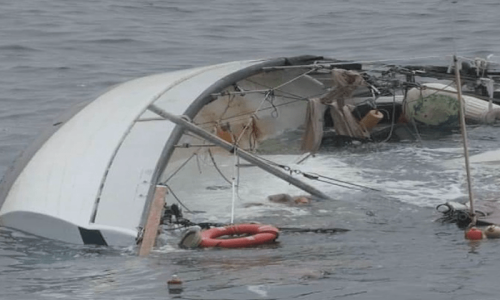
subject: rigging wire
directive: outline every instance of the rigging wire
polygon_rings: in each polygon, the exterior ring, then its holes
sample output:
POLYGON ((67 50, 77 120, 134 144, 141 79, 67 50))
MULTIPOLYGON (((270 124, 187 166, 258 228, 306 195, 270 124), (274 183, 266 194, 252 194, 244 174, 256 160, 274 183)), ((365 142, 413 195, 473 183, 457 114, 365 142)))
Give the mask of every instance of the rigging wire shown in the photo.
POLYGON ((233 157, 234 155, 233 175, 231 184, 232 188, 232 195, 231 210, 231 214, 230 221, 232 225, 234 223, 235 203, 237 192, 238 187, 236 183, 237 181, 236 176, 237 178, 237 173, 238 173, 236 169, 238 168, 237 165, 237 153, 238 149, 236 146, 234 149, 233 157))
POLYGON ((269 93, 269 97, 266 97, 267 102, 272 106, 273 110, 271 113, 271 117, 276 118, 280 117, 279 116, 279 112, 274 103, 275 97, 274 92, 272 89, 269 93))
POLYGON ((229 97, 227 105, 225 109, 221 115, 220 114, 219 121, 220 121, 227 112, 236 96, 237 95, 229 95, 229 97))
POLYGON ((173 191, 171 187, 169 185, 165 184, 165 185, 169 190, 174 197, 181 206, 185 208, 188 212, 193 212, 187 207, 186 207, 176 195, 173 191))
MULTIPOLYGON (((202 172, 201 166, 200 164, 200 160, 198 154, 196 156, 196 161, 198 170, 201 175, 202 172)), ((198 151, 202 149, 200 147, 200 149, 198 151)))
MULTIPOLYGON (((278 107, 295 103, 301 101, 307 100, 307 98, 285 91, 278 91, 283 94, 287 94, 290 96, 283 95, 279 95, 279 97, 287 99, 295 99, 298 101, 292 101, 285 103, 279 104, 277 105, 270 101, 272 107, 261 108, 260 111, 270 110, 274 110, 278 107)), ((264 94, 268 94, 270 90, 277 90, 277 87, 271 87, 264 84, 253 81, 249 79, 246 79, 248 82, 267 88, 267 90, 257 90, 255 91, 264 94)), ((225 118, 220 118, 219 122, 220 121, 226 121, 240 117, 250 115, 254 113, 250 112, 246 113, 237 114, 233 116, 229 116, 225 118)), ((203 123, 196 124, 200 126, 208 124, 213 124, 213 122, 207 122, 203 123)), ((316 97, 321 95, 325 93, 320 93, 316 95, 312 95, 309 97, 316 97)), ((305 76, 313 70, 310 71, 300 75, 299 77, 305 76)), ((434 56, 430 57, 422 57, 425 58, 432 58, 443 57, 441 56, 434 56)), ((249 90, 245 90, 237 93, 246 93, 250 92, 249 90)), ((469 80, 474 80, 477 78, 470 77, 469 80)), ((435 72, 426 72, 426 74, 432 74, 435 72)), ((446 86, 448 86, 454 82, 452 82, 446 86)), ((411 60, 412 58, 410 58, 407 60, 411 60)), ((412 59, 420 59, 418 58, 414 58, 412 59)), ((298 78, 296 76, 295 80, 298 78)))
POLYGON ((441 58, 444 56, 442 55, 432 56, 417 57, 405 58, 399 58, 393 59, 362 61, 363 60, 357 61, 344 61, 338 62, 340 61, 318 64, 300 65, 284 66, 264 67, 263 70, 272 70, 293 69, 302 69, 306 68, 325 69, 330 69, 336 66, 340 65, 340 66, 344 65, 359 64, 384 64, 388 62, 418 60, 436 58, 441 58))
POLYGON ((232 182, 228 179, 227 178, 222 172, 217 165, 212 153, 210 149, 208 149, 208 152, 212 162, 215 168, 224 180, 230 184, 232 184, 232 182))
MULTIPOLYGON (((296 100, 292 101, 280 104, 275 104, 274 107, 268 107, 262 108, 260 109, 261 113, 263 111, 274 109, 278 107, 279 107, 295 103, 303 101, 304 100, 296 100)), ((227 117, 223 119, 220 119, 220 121, 226 121, 240 117, 245 117, 254 114, 254 112, 244 112, 246 113, 241 113, 236 115, 227 117)), ((207 121, 209 122, 199 123, 196 124, 197 126, 210 125, 214 124, 214 121, 207 121)), ((236 120, 232 120, 232 122, 238 121, 236 120)))
POLYGON ((302 74, 280 85, 276 86, 273 90, 278 90, 282 87, 291 83, 317 70, 314 68, 310 70, 309 70, 302 74))
POLYGON ((199 150, 195 152, 185 161, 185 162, 181 164, 181 166, 172 173, 167 179, 160 183, 166 185, 166 183, 182 169, 196 154, 197 157, 197 153, 199 150))
POLYGON ((272 89, 285 95, 280 95, 280 97, 301 100, 307 101, 309 97, 316 97, 321 95, 325 93, 323 92, 316 95, 311 95, 307 98, 296 94, 294 93, 282 90, 279 90, 270 86, 266 85, 262 83, 256 82, 250 79, 244 79, 247 81, 255 85, 261 86, 267 88, 268 90, 272 89), (283 96, 286 95, 288 96, 283 96))
POLYGON ((243 95, 249 93, 266 93, 270 90, 276 91, 293 96, 297 98, 301 98, 304 99, 304 97, 299 96, 292 93, 280 90, 283 87, 307 75, 312 72, 317 71, 315 69, 309 70, 302 74, 293 78, 288 81, 281 84, 275 87, 266 86, 266 85, 249 80, 251 79, 247 79, 245 80, 256 85, 259 85, 266 88, 267 89, 258 90, 260 89, 254 90, 241 90, 240 88, 236 89, 236 87, 234 92, 229 92, 227 91, 219 93, 211 94, 214 96, 237 95, 243 95))
MULTIPOLYGON (((306 178, 320 182, 326 183, 332 185, 349 189, 357 190, 361 190, 362 191, 364 189, 360 188, 352 187, 348 186, 333 182, 325 180, 320 179, 319 177, 310 177, 306 175, 306 173, 303 174, 306 178)), ((380 190, 375 190, 378 191, 380 190)))
MULTIPOLYGON (((288 105, 303 100, 305 98, 286 92, 282 91, 283 93, 287 93, 297 97, 298 100, 276 105, 273 104, 274 95, 274 91, 287 84, 296 80, 301 77, 306 75, 316 70, 317 69, 312 69, 299 76, 281 85, 267 91, 263 100, 255 112, 251 113, 245 113, 229 117, 222 119, 228 109, 230 104, 234 98, 234 95, 230 96, 226 109, 221 116, 221 120, 227 120, 236 118, 241 116, 254 115, 259 111, 273 109, 273 115, 277 110, 277 106, 288 105), (261 108, 264 101, 268 101, 271 105, 271 107, 261 108)), ((316 180, 333 184, 319 178, 325 178, 339 182, 343 182, 342 181, 320 175, 306 176, 310 174, 295 170, 292 170, 288 167, 273 163, 276 166, 282 167, 282 168, 298 174, 302 174, 310 179, 316 180)), ((391 125, 391 131, 388 138, 390 138, 393 132, 395 119, 394 120, 395 106, 395 94, 393 90, 393 117, 391 125)), ((231 182, 225 177, 217 166, 210 151, 209 152, 213 163, 220 175, 229 183, 231 182)), ((238 138, 235 144, 238 144, 244 133, 249 127, 251 123, 251 119, 238 138)), ((412 123, 414 127, 420 140, 420 138, 415 122, 412 123)), ((266 86, 249 80, 248 81, 258 85, 266 86)), ((291 97, 283 95, 280 97, 294 99, 291 97)), ((180 167, 182 168, 192 157, 192 156, 180 167)), ((178 172, 179 168, 173 175, 168 178, 165 182, 178 172)), ((346 182, 349 184, 357 187, 358 185, 346 182)), ((358 186, 364 188, 373 189, 364 186, 358 186)), ((208 124, 213 122, 208 122, 200 124, 208 124)), ((198 156, 197 158, 197 162, 199 166, 198 156)), ((194 152, 193 156, 197 154, 194 152)), ((346 186, 339 185, 339 186, 346 187, 346 186)), ((248 90, 243 92, 249 92, 248 90)))
POLYGON ((293 169, 288 166, 281 164, 276 163, 268 159, 256 155, 254 156, 265 162, 276 167, 278 167, 292 174, 296 174, 301 175, 308 179, 313 180, 319 181, 343 187, 352 189, 356 189, 361 188, 381 192, 381 190, 369 187, 340 180, 330 177, 322 175, 316 173, 304 172, 297 169, 293 169), (345 186, 338 184, 341 183, 349 185, 354 186, 354 187, 345 186), (325 181, 324 179, 330 180, 332 182, 325 181), (357 186, 359 188, 353 188, 357 186), (338 182, 340 183, 333 183, 338 182))
POLYGON ((346 184, 354 186, 365 189, 381 192, 382 191, 374 188, 368 187, 361 185, 352 183, 345 181, 340 180, 326 176, 314 173, 309 173, 303 172, 301 173, 304 177, 308 178, 312 178, 310 177, 313 176, 312 179, 314 179, 314 177, 320 178, 324 178, 329 180, 346 184))
POLYGON ((234 143, 237 147, 238 146, 241 139, 246 130, 247 130, 254 120, 252 117, 256 115, 260 110, 263 104, 267 101, 268 101, 268 97, 270 97, 272 92, 270 90, 265 96, 261 103, 260 104, 257 108, 250 116, 249 120, 240 133, 240 134, 234 143))
MULTIPOLYGON (((261 83, 256 82, 249 79, 246 79, 248 82, 264 87, 268 88, 268 90, 255 90, 255 92, 263 93, 267 93, 271 90, 278 90, 278 88, 290 82, 292 82, 303 76, 307 75, 311 72, 316 70, 312 69, 294 78, 288 82, 274 88, 261 83)), ((282 95, 279 96, 283 98, 302 100, 307 100, 306 98, 299 96, 295 94, 284 91, 280 91, 281 93, 291 95, 295 97, 293 97, 282 95)), ((262 111, 271 109, 276 110, 276 107, 291 104, 296 101, 292 101, 284 104, 275 105, 271 102, 272 107, 264 108, 260 110, 262 111)), ((252 113, 244 113, 225 118, 221 118, 221 120, 228 120, 242 116, 250 115, 252 113)), ((425 58, 437 58, 443 56, 430 56, 428 57, 407 58, 406 60, 422 59, 425 58)), ((245 89, 245 91, 238 91, 239 94, 245 93, 252 92, 245 89)), ((214 122, 208 122, 202 123, 196 125, 201 125, 208 124, 214 122)), ((324 93, 321 94, 309 96, 312 97, 319 96, 324 93)), ((471 77, 467 79, 474 80, 477 78, 471 77)), ((435 72, 426 72, 426 74, 432 74, 435 72)), ((374 61, 377 62, 382 62, 385 60, 374 61)), ((404 60, 406 59, 398 59, 400 60, 404 60)))

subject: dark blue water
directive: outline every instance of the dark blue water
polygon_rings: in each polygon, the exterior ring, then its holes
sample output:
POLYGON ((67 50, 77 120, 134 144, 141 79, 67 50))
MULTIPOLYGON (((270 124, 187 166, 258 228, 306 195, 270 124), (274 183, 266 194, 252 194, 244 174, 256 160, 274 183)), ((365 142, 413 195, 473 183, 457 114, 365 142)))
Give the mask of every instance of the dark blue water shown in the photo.
MULTIPOLYGON (((137 258, 132 250, 73 246, 32 237, 0 227, 0 299, 170 299, 165 283, 173 273, 184 279, 185 291, 178 297, 187 299, 498 299, 498 241, 489 241, 476 245, 467 244, 457 227, 432 222, 437 216, 432 208, 440 202, 464 196, 463 169, 459 166, 449 168, 439 165, 444 160, 460 157, 460 140, 457 134, 416 143, 392 144, 323 153, 317 159, 340 168, 339 173, 385 189, 384 193, 372 194, 332 190, 327 191, 347 201, 319 202, 303 209, 302 214, 260 215, 258 220, 283 226, 298 224, 350 228, 351 232, 335 235, 283 233, 277 246, 246 250, 183 251, 172 247, 156 252, 149 258, 137 258)), ((337 0, 333 1, 165 1, 97 0, 83 1, 28 0, 3 2, 0 11, 0 173, 4 174, 13 161, 53 118, 75 104, 92 100, 116 83, 150 74, 229 61, 308 54, 355 60, 406 59, 445 56, 454 53, 470 57, 500 54, 500 2, 491 0, 468 1, 410 0, 388 1, 337 0)), ((498 148, 500 137, 498 127, 470 127, 471 151, 475 153, 498 148)), ((490 198, 498 195, 498 170, 478 166, 474 171, 478 197, 490 198)))

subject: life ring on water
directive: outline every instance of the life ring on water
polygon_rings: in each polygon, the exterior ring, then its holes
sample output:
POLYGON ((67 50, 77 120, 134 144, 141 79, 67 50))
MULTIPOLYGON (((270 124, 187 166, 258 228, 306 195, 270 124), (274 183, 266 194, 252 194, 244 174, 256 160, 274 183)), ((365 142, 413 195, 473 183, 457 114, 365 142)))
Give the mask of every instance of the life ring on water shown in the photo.
POLYGON ((240 224, 228 226, 212 228, 201 233, 202 239, 199 247, 211 247, 234 248, 250 247, 251 246, 259 245, 271 242, 278 238, 279 234, 279 230, 271 225, 251 224, 240 224), (250 234, 250 236, 226 239, 218 239, 218 237, 229 235, 240 235, 242 234, 250 234))

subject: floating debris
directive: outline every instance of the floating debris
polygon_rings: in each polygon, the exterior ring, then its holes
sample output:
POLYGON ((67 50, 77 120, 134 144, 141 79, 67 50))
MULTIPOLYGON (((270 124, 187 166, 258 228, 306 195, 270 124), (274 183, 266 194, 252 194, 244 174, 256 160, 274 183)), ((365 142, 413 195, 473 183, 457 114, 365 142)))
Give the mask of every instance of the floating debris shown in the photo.
POLYGON ((471 228, 465 232, 465 238, 469 240, 481 240, 485 237, 482 231, 479 229, 475 227, 473 227, 471 228))
POLYGON ((168 282, 167 280, 167 284, 169 291, 170 294, 180 294, 183 290, 182 282, 178 277, 177 275, 172 275, 172 277, 168 282))

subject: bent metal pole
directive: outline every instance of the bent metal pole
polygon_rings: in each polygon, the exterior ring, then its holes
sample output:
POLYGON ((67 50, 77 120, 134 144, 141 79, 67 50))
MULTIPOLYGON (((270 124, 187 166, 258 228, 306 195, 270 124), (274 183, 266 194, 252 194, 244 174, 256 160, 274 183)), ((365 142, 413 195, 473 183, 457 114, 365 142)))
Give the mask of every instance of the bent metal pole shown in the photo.
POLYGON ((474 207, 474 203, 470 170, 469 156, 467 135, 465 123, 465 116, 464 101, 462 97, 460 72, 458 65, 458 60, 455 54, 453 57, 458 97, 460 113, 459 112, 461 130, 464 152, 465 163, 467 180, 468 193, 470 206, 471 225, 475 227, 477 219, 475 213, 474 207))
POLYGON ((235 151, 236 146, 227 142, 178 116, 171 114, 155 105, 150 105, 148 109, 158 115, 174 123, 212 143, 230 152, 234 151, 237 155, 267 172, 309 193, 314 196, 325 199, 331 199, 327 195, 315 188, 299 180, 262 161, 258 158, 240 148, 235 151))

